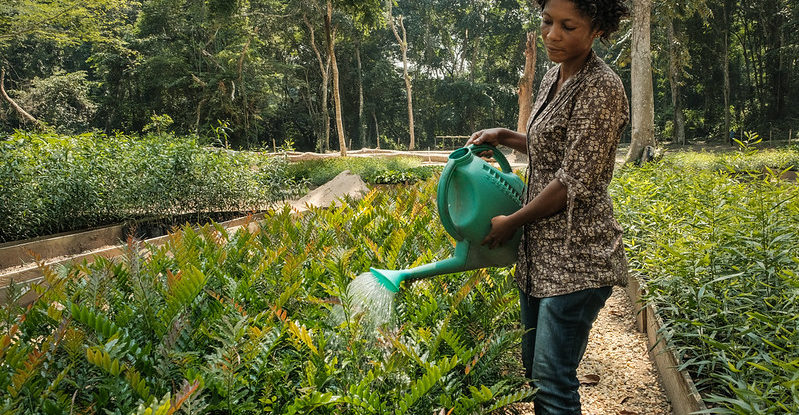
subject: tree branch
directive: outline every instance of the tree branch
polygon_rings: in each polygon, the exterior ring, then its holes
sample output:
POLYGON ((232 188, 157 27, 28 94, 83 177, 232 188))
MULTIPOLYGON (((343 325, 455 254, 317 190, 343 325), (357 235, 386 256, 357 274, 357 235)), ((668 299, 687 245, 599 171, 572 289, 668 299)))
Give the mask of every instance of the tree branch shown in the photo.
POLYGON ((37 119, 31 115, 15 102, 6 92, 4 84, 5 73, 5 66, 0 69, 0 95, 12 106, 23 119, 25 121, 33 123, 37 127, 41 127, 42 123, 37 119))

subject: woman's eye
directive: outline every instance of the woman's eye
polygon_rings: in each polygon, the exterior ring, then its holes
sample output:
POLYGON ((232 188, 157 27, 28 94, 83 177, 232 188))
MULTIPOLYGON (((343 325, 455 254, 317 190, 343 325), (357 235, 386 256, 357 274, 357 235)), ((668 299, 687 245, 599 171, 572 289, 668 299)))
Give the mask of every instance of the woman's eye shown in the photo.
POLYGON ((563 28, 568 31, 572 31, 576 29, 575 27, 571 27, 564 25, 563 28))
POLYGON ((546 25, 550 25, 553 23, 549 20, 542 20, 542 23, 546 25))

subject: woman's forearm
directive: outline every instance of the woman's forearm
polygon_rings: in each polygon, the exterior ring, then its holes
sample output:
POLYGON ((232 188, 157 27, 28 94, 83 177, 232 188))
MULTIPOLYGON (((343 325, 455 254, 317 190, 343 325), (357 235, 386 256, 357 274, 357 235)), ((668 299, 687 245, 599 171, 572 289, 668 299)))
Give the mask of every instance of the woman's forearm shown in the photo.
POLYGON ((532 201, 519 210, 509 216, 510 219, 517 228, 539 219, 551 216, 565 209, 567 202, 567 188, 559 179, 553 179, 532 201))
POLYGON ((503 145, 525 154, 527 154, 527 148, 526 137, 525 135, 506 128, 491 128, 478 131, 472 134, 465 145, 475 144, 476 145, 484 144, 497 145, 503 145))
POLYGON ((526 135, 517 132, 512 130, 507 129, 504 135, 500 140, 500 144, 527 155, 527 139, 526 135))

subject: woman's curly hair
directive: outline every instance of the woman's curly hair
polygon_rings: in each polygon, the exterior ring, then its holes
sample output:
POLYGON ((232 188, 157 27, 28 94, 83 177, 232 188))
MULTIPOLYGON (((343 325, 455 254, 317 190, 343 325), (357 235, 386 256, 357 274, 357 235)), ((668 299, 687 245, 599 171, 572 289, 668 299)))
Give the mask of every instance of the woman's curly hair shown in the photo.
MULTIPOLYGON (((591 19, 593 27, 598 29, 602 32, 601 39, 607 41, 612 33, 618 30, 620 21, 631 14, 629 9, 623 0, 569 0, 576 5, 578 10, 591 19)), ((536 0, 542 10, 549 0, 536 0)))

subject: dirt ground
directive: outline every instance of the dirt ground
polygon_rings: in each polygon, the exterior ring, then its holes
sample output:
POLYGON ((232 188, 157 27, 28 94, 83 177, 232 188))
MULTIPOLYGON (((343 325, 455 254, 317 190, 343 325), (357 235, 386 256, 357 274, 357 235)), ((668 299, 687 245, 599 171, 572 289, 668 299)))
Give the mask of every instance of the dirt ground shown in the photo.
MULTIPOLYGON (((666 415, 672 413, 672 408, 660 383, 657 370, 649 356, 646 336, 635 329, 635 321, 631 302, 623 288, 615 287, 613 293, 600 313, 591 332, 585 356, 578 370, 578 376, 581 381, 580 395, 584 414, 595 415, 666 415)), ((516 408, 521 409, 523 414, 533 415, 533 404, 518 404, 516 408)))

